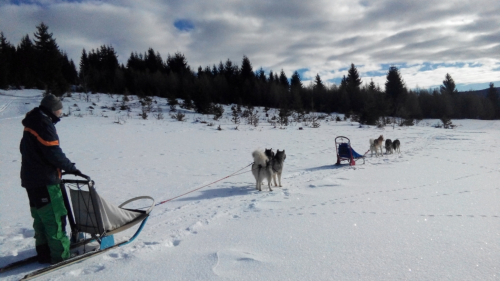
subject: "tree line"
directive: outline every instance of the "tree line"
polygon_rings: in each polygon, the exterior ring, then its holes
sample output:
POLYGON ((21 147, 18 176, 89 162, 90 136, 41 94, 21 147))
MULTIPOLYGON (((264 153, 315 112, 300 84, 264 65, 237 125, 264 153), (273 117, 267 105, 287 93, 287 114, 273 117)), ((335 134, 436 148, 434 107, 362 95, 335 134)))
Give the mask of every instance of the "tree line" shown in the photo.
POLYGON ((216 104, 234 104, 248 106, 260 106, 270 108, 280 108, 284 115, 290 112, 305 113, 313 111, 330 113, 337 112, 354 116, 360 123, 373 125, 383 122, 385 116, 400 117, 402 124, 411 125, 415 119, 432 118, 453 118, 496 119, 500 118, 499 94, 491 82, 487 96, 457 91, 453 78, 447 73, 440 88, 432 89, 408 89, 398 68, 394 65, 388 69, 384 89, 372 82, 363 83, 355 65, 352 64, 340 84, 326 85, 318 74, 309 85, 304 85, 298 72, 294 72, 289 79, 283 70, 266 72, 261 68, 255 71, 248 57, 243 56, 240 66, 228 59, 213 65, 191 69, 183 53, 168 54, 166 60, 151 48, 143 53, 132 52, 125 65, 119 63, 117 54, 113 47, 104 45, 89 51, 82 49, 78 72, 73 61, 59 48, 53 35, 43 22, 37 28, 32 41, 28 35, 24 36, 19 44, 15 48, 0 31, 0 88, 37 88, 59 96, 70 91, 78 91, 95 93, 132 94, 140 97, 155 96, 167 98, 171 106, 176 104, 178 99, 183 99, 183 108, 191 108, 201 113, 212 113, 216 104))

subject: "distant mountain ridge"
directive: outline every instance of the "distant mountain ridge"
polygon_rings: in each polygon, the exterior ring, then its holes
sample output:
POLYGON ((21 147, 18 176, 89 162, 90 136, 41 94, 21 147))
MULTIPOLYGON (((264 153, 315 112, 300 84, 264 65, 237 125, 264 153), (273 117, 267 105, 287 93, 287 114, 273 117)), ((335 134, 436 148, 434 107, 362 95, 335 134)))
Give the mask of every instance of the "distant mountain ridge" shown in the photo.
MULTIPOLYGON (((472 91, 473 90, 463 91, 459 91, 459 93, 471 93, 476 94, 482 96, 487 96, 487 95, 489 88, 485 88, 487 89, 480 90, 476 90, 472 91)), ((500 87, 495 87, 497 94, 500 94, 500 87)))

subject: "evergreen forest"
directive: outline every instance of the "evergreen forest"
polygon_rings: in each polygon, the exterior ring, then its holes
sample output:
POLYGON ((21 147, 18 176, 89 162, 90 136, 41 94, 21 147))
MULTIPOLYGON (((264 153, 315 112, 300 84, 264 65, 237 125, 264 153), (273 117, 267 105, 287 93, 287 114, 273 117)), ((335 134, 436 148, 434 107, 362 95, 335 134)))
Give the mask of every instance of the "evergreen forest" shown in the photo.
POLYGON ((112 46, 103 45, 93 50, 82 50, 78 68, 59 47, 48 26, 42 23, 37 26, 32 38, 26 34, 15 47, 0 31, 0 89, 41 89, 59 96, 69 92, 104 93, 127 95, 136 95, 143 98, 154 96, 168 98, 169 105, 174 106, 179 99, 183 101, 181 106, 204 114, 213 113, 218 104, 233 104, 250 107, 257 106, 280 109, 283 114, 317 112, 337 112, 356 117, 361 124, 375 125, 386 117, 400 117, 402 125, 413 125, 415 121, 425 118, 454 119, 466 118, 473 119, 500 119, 499 93, 492 82, 485 96, 472 92, 458 92, 453 78, 447 73, 439 89, 408 89, 398 68, 394 65, 389 68, 383 88, 372 81, 362 81, 355 64, 351 64, 340 84, 327 85, 318 74, 309 85, 304 85, 297 70, 288 78, 283 70, 265 72, 262 68, 254 69, 248 57, 244 56, 239 63, 228 60, 192 69, 183 53, 168 54, 165 59, 150 47, 145 53, 132 52, 125 65, 119 63, 116 51, 112 46))

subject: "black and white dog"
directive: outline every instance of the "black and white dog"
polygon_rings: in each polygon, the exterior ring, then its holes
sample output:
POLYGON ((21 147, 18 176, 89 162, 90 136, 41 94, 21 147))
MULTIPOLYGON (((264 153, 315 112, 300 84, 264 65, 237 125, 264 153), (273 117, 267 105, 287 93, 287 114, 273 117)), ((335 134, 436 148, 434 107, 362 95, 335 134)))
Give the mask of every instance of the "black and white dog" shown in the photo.
POLYGON ((259 150, 255 150, 252 154, 254 161, 252 165, 252 174, 254 175, 256 182, 256 189, 262 192, 262 183, 264 179, 267 179, 268 183, 269 190, 272 191, 271 184, 271 180, 273 176, 273 172, 272 168, 271 159, 268 158, 265 153, 259 150))
POLYGON ((272 147, 271 149, 267 149, 267 147, 264 152, 264 153, 268 158, 269 159, 273 159, 275 155, 276 154, 272 151, 272 147))

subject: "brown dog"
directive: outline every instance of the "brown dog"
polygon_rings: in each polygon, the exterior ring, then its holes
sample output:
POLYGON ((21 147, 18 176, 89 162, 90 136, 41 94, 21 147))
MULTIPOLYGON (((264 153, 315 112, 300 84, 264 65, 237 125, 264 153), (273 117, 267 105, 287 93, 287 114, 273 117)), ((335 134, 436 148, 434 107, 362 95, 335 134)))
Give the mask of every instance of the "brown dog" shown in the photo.
POLYGON ((378 156, 378 151, 380 148, 380 155, 383 155, 383 151, 382 149, 384 140, 383 135, 380 135, 379 138, 375 139, 371 139, 369 140, 370 144, 371 155, 373 156, 373 152, 375 151, 375 155, 378 156))

